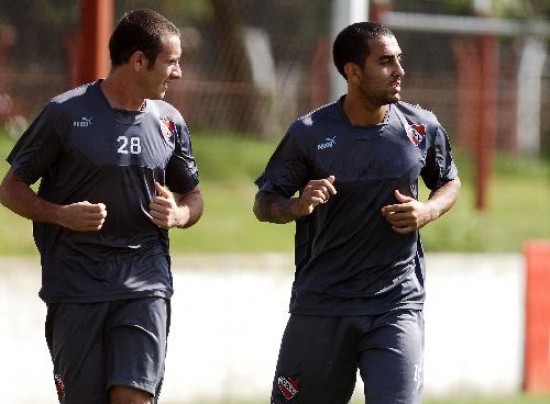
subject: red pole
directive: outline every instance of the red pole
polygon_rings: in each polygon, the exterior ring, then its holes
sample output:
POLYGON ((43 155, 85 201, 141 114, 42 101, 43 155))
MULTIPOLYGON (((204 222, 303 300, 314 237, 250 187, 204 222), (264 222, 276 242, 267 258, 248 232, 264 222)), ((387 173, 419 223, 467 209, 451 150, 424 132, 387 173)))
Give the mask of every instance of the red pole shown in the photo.
POLYGON ((113 29, 114 19, 114 0, 81 0, 81 36, 82 40, 79 52, 79 67, 78 80, 80 84, 92 81, 107 76, 110 68, 110 60, 108 48, 108 42, 113 29))
POLYGON ((498 55, 498 42, 497 38, 491 35, 483 35, 479 40, 481 59, 481 101, 479 105, 480 127, 477 145, 477 173, 476 178, 477 182, 476 203, 476 208, 481 211, 485 210, 487 206, 487 195, 491 173, 492 159, 495 146, 497 127, 498 55))
POLYGON ((476 156, 477 144, 479 138, 481 115, 481 97, 482 81, 480 56, 477 44, 474 40, 466 39, 468 40, 454 40, 452 46, 457 72, 457 89, 456 93, 457 111, 455 117, 456 131, 455 136, 457 146, 476 156))
POLYGON ((369 20, 373 22, 384 22, 386 13, 392 10, 392 0, 374 0, 370 6, 369 13, 369 20))
POLYGON ((524 248, 524 254, 526 262, 526 282, 525 315, 524 369, 523 390, 529 393, 550 392, 550 296, 548 292, 550 285, 550 240, 534 240, 527 242, 524 248))

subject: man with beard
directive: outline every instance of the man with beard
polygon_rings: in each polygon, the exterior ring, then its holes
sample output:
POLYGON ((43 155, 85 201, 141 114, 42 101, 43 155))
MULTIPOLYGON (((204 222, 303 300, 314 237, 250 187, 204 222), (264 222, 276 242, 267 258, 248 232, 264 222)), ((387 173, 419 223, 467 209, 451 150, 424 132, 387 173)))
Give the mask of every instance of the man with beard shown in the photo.
POLYGON ((433 113, 401 101, 400 91, 403 78, 402 53, 394 34, 384 25, 368 22, 351 24, 339 33, 333 45, 334 64, 347 82, 347 93, 337 101, 322 107, 296 120, 290 127, 256 183, 259 189, 254 204, 254 213, 260 221, 275 223, 296 222, 295 251, 296 271, 290 301, 290 316, 281 344, 272 391, 271 403, 347 404, 352 396, 358 368, 364 383, 366 402, 370 404, 416 404, 421 402, 424 336, 424 256, 418 230, 450 210, 458 197, 461 184, 452 157, 447 134, 433 113), (420 176, 431 192, 427 201, 418 201, 418 180, 420 176))

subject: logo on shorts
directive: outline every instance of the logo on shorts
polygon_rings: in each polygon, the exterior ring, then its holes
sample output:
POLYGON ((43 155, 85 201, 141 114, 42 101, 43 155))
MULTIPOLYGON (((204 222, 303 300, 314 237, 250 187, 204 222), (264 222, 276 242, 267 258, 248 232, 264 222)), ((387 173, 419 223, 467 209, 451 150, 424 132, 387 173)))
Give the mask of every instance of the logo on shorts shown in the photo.
POLYGON ((54 374, 54 378, 56 389, 57 394, 60 402, 63 402, 65 397, 65 386, 63 378, 63 376, 59 374, 54 374))
POLYGON ((286 399, 289 400, 293 399, 299 391, 299 383, 297 379, 293 378, 280 376, 277 380, 277 382, 279 389, 286 399))
POLYGON ((424 139, 426 135, 426 125, 422 124, 413 124, 406 127, 406 132, 409 139, 415 146, 418 146, 424 139))

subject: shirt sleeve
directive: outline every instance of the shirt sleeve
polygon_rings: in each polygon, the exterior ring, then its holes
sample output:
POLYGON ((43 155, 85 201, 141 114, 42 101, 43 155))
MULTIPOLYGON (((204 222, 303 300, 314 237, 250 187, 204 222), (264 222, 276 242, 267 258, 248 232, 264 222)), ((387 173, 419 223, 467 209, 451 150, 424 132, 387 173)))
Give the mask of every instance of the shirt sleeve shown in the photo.
POLYGON ((446 183, 454 179, 458 176, 458 171, 453 159, 451 152, 451 145, 447 134, 444 128, 438 125, 433 142, 427 152, 426 160, 426 164, 422 170, 421 175, 427 187, 431 190, 438 189, 446 183))
POLYGON ((265 169, 262 175, 256 179, 255 183, 261 191, 278 193, 288 198, 292 197, 295 193, 303 188, 311 176, 309 167, 306 156, 297 140, 298 133, 289 130, 282 140, 269 160, 265 169))
POLYGON ((167 165, 166 170, 166 184, 171 191, 178 193, 185 193, 190 191, 199 183, 198 174, 198 168, 196 160, 193 155, 190 133, 187 126, 184 122, 177 124, 177 126, 174 152, 167 165))
POLYGON ((12 150, 7 159, 11 166, 12 171, 20 177, 29 185, 33 184, 45 174, 55 163, 63 151, 63 144, 55 129, 54 106, 50 103, 33 122, 29 128, 25 131, 12 150))

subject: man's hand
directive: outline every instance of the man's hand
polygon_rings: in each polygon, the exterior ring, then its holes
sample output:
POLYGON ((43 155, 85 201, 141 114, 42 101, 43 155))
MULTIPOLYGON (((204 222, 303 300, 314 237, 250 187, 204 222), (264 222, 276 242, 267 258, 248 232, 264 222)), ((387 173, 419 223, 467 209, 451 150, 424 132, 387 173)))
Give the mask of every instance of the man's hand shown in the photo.
POLYGON ((336 178, 332 175, 324 179, 314 180, 310 180, 306 185, 298 198, 288 198, 275 192, 258 191, 256 194, 253 211, 257 219, 263 222, 277 223, 281 224, 290 222, 300 217, 311 214, 318 205, 328 202, 329 198, 337 193, 334 184, 336 178))
MULTIPOLYGON (((183 223, 187 222, 188 218, 179 218, 178 215, 181 214, 182 209, 177 209, 179 208, 173 194, 168 189, 156 181, 154 184, 157 195, 152 200, 149 206, 151 219, 156 226, 166 229, 177 226, 180 220, 183 223)), ((186 209, 187 214, 190 213, 186 209)))
POLYGON ((423 203, 411 197, 402 194, 397 190, 395 190, 395 197, 398 203, 397 204, 387 205, 383 207, 381 213, 391 225, 393 230, 400 234, 407 234, 418 230, 437 217, 429 203, 423 203))
POLYGON ((314 180, 310 180, 305 187, 299 198, 293 201, 292 212, 296 217, 299 217, 311 214, 318 205, 326 203, 331 197, 337 193, 335 186, 334 188, 335 177, 332 175, 324 179, 314 180))
POLYGON ((99 231, 102 227, 105 221, 107 214, 106 206, 103 203, 93 204, 87 201, 83 201, 67 205, 61 207, 61 212, 59 222, 61 225, 72 230, 77 231, 86 232, 99 231))

